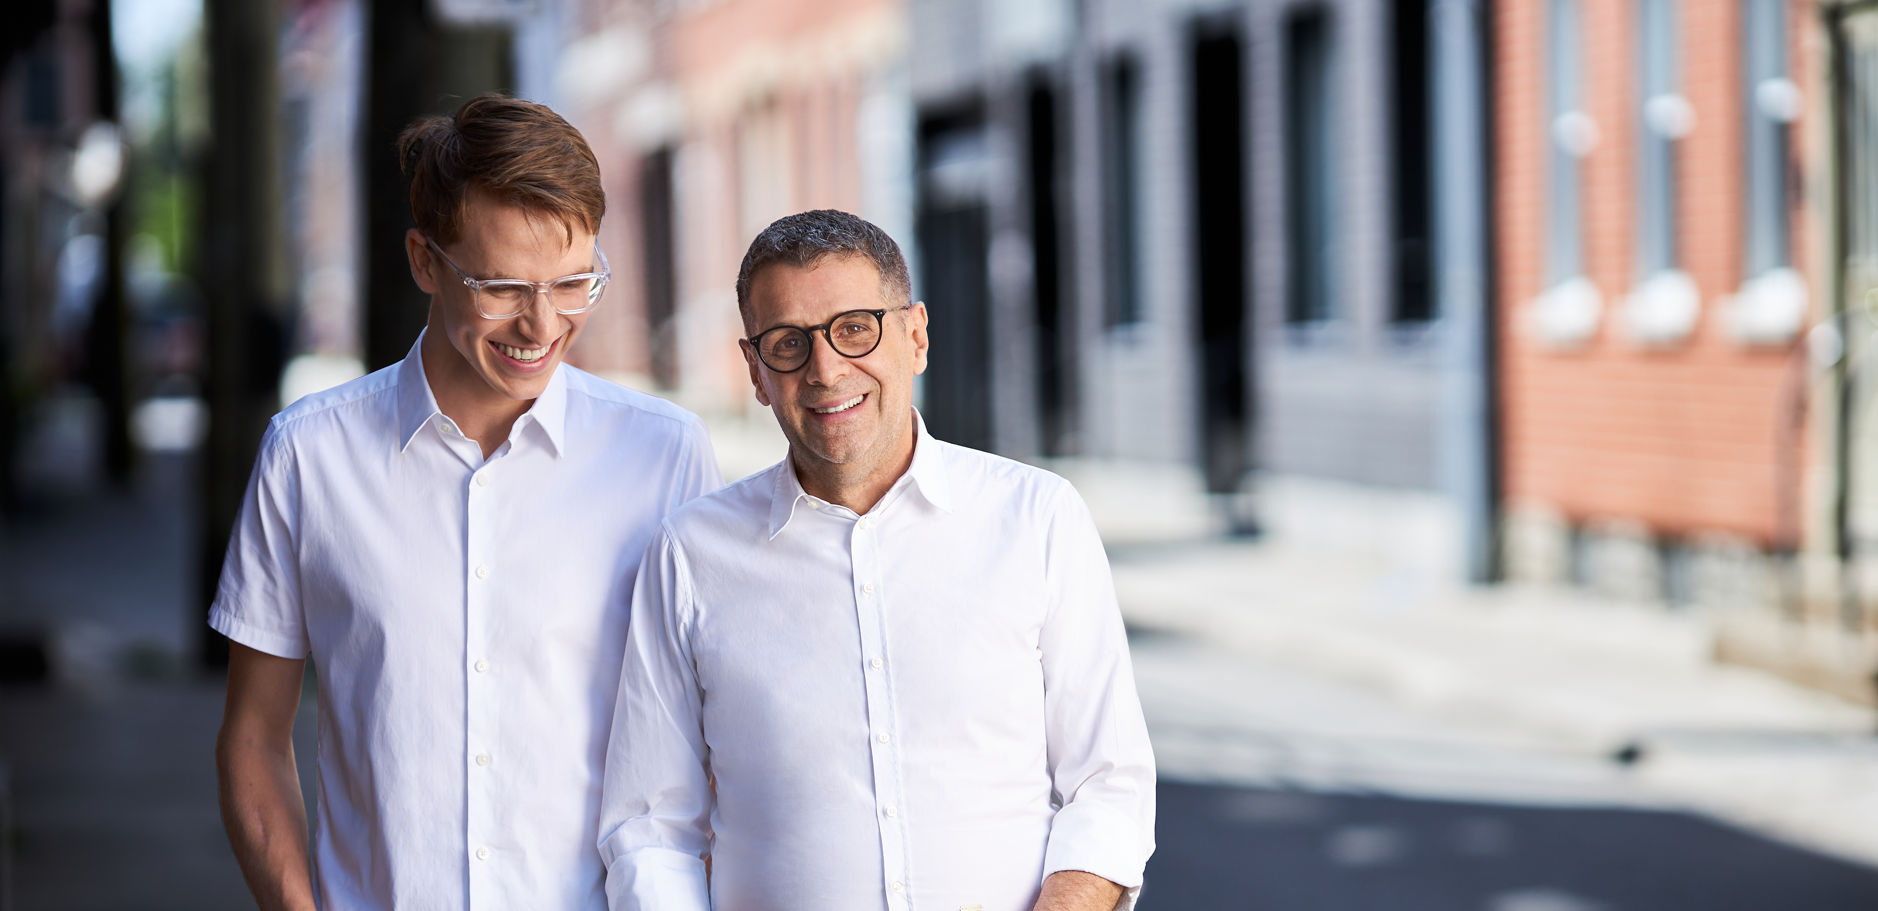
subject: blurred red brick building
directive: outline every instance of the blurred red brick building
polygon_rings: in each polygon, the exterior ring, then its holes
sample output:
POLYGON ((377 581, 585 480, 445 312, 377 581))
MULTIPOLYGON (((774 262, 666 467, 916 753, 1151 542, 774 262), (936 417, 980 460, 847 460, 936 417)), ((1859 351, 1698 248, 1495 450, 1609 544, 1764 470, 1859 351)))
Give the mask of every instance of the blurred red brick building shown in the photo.
POLYGON ((587 3, 559 64, 568 90, 562 104, 601 156, 615 215, 603 228, 603 240, 629 279, 614 293, 615 311, 575 359, 624 383, 662 390, 707 413, 739 412, 750 405, 743 365, 733 339, 739 337, 733 283, 746 244, 771 220, 807 208, 836 207, 894 221, 866 186, 872 168, 863 131, 868 104, 890 81, 901 42, 899 8, 890 0, 841 0, 837 2, 724 0, 713 3, 669 6, 639 3, 587 3))
POLYGON ((1820 545, 1820 415, 1807 413, 1806 391, 1815 366, 1806 359, 1805 332, 1824 317, 1832 279, 1819 190, 1829 178, 1822 43, 1812 3, 1769 0, 1542 0, 1495 7, 1495 210, 1507 568, 1516 578, 1573 580, 1625 594, 1687 600, 1751 597, 1762 584, 1757 554, 1820 545))

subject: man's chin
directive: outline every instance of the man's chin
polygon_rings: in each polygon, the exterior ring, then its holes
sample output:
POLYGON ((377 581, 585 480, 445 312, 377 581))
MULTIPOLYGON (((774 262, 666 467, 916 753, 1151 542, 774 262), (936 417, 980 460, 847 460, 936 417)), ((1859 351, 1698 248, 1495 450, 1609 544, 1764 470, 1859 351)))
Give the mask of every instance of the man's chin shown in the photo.
POLYGON ((546 388, 558 365, 558 361, 550 364, 538 373, 526 376, 515 376, 509 374, 496 365, 486 365, 481 372, 484 380, 494 391, 508 398, 518 401, 531 401, 539 396, 546 388))
POLYGON ((820 463, 834 465, 844 465, 858 461, 868 448, 852 434, 827 434, 815 432, 813 428, 803 428, 792 434, 784 434, 789 437, 792 449, 806 455, 820 463))

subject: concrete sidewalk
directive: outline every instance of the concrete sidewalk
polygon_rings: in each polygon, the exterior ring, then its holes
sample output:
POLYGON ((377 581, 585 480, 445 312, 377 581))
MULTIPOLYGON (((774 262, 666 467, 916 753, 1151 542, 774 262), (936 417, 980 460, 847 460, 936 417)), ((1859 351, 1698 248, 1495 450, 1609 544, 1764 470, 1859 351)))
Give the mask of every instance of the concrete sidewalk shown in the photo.
POLYGON ((1171 778, 1262 786, 1534 804, 1644 806, 1698 811, 1804 847, 1878 865, 1878 719, 1871 711, 1763 673, 1713 662, 1715 617, 1658 607, 1601 602, 1567 592, 1446 586, 1399 567, 1282 544, 1171 542, 1110 545, 1119 595, 1134 638, 1137 675, 1164 774, 1171 778))

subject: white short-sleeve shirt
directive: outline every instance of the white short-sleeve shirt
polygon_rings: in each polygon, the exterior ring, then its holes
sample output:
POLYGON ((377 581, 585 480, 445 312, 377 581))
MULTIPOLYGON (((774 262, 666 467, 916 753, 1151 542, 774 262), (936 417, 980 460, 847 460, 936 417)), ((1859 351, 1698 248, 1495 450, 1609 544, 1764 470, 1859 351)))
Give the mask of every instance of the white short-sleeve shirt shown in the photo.
POLYGON ((337 909, 603 909, 603 871, 594 845, 602 771, 637 565, 661 519, 676 506, 721 484, 706 432, 698 418, 662 400, 617 386, 564 364, 489 460, 437 407, 416 346, 401 363, 296 403, 273 419, 264 438, 224 566, 209 624, 238 643, 285 658, 312 657, 318 672, 319 723, 316 893, 321 907, 337 909))

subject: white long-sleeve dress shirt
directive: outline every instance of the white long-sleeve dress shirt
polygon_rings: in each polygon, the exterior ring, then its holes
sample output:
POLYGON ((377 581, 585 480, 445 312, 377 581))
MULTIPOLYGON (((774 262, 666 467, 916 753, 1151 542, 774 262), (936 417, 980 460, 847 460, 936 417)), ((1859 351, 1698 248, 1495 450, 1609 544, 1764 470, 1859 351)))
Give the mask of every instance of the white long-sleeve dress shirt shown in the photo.
POLYGON ((1130 888, 1122 907, 1131 906, 1153 843, 1155 769, 1105 554, 1084 503, 1067 482, 1043 470, 932 439, 921 423, 912 467, 865 516, 806 495, 788 461, 692 502, 668 517, 650 547, 637 584, 606 774, 599 841, 612 911, 1029 911, 1047 874, 1063 870, 1088 871, 1130 888))
POLYGON ((639 561, 661 518, 682 502, 719 485, 719 473, 702 422, 677 407, 563 365, 489 459, 437 408, 416 345, 402 363, 298 402, 274 418, 265 436, 229 550, 209 623, 236 642, 286 658, 312 657, 317 669, 319 719, 316 899, 325 909, 604 909, 603 871, 594 848, 604 757, 618 684, 630 597, 639 561))

